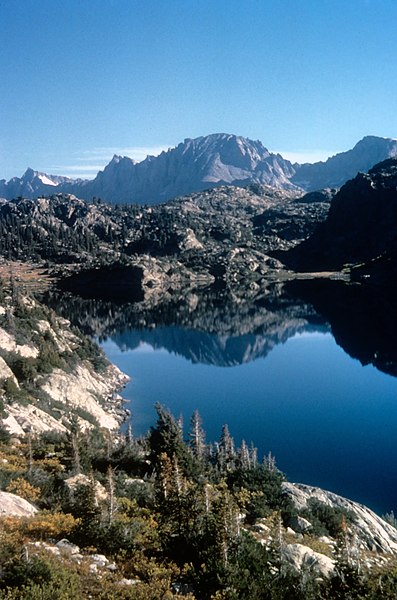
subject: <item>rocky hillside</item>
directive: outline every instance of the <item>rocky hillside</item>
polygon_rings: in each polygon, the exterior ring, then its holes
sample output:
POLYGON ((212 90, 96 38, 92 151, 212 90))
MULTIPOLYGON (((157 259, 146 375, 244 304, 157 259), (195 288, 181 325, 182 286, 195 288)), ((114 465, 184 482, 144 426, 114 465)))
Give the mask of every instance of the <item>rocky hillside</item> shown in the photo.
POLYGON ((397 154, 397 140, 367 135, 353 149, 337 154, 326 161, 312 164, 293 164, 279 155, 268 151, 260 141, 255 141, 239 136, 221 133, 190 139, 186 139, 176 147, 161 153, 158 157, 150 156, 138 163, 128 157, 114 156, 110 163, 92 180, 71 181, 65 178, 44 174, 28 169, 21 178, 15 177, 8 182, 0 180, 0 198, 12 199, 21 196, 29 198, 56 193, 68 193, 87 200, 97 197, 111 203, 157 204, 182 195, 224 185, 242 186, 258 183, 289 190, 302 191, 339 187, 352 178, 360 171, 365 172, 375 164, 397 154))
MULTIPOLYGON (((88 203, 71 196, 55 196, 33 200, 19 200, 0 204, 0 254, 7 258, 45 261, 63 277, 67 272, 86 271, 81 282, 87 288, 87 282, 101 281, 99 267, 105 268, 104 277, 120 284, 118 288, 120 293, 139 294, 141 289, 165 289, 179 287, 181 281, 207 285, 216 281, 235 283, 243 278, 253 280, 261 279, 271 269, 280 269, 282 265, 269 256, 273 251, 292 247, 308 237, 327 214, 333 191, 328 191, 296 197, 292 193, 256 185, 243 188, 225 186, 195 194, 153 207, 125 206, 114 206, 96 202, 88 203)), ((70 286, 76 289, 80 281, 71 281, 70 286)), ((117 287, 113 286, 105 286, 108 294, 117 287)))
POLYGON ((115 392, 128 380, 117 368, 109 364, 98 348, 77 330, 72 330, 68 322, 34 300, 25 296, 14 287, 11 293, 2 290, 0 305, 0 402, 1 422, 10 432, 20 434, 30 431, 67 431, 73 422, 79 423, 82 428, 103 427, 110 430, 117 429, 125 416, 120 398, 115 392))
POLYGON ((397 270, 397 159, 389 159, 378 164, 367 173, 361 173, 343 186, 333 200, 327 218, 309 239, 296 248, 287 253, 284 259, 289 265, 299 270, 325 270, 340 269, 346 265, 366 265, 357 270, 357 274, 372 276, 391 281, 393 275, 397 270))

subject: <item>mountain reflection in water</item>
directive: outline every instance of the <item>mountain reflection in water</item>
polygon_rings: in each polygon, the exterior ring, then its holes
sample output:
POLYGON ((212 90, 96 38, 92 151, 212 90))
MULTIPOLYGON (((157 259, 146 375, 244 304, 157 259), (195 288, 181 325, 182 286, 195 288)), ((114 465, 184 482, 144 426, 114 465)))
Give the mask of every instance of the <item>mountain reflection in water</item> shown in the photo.
POLYGON ((131 402, 133 431, 138 435, 145 432, 155 420, 154 403, 159 400, 177 415, 183 414, 186 430, 192 413, 196 408, 201 413, 209 440, 217 440, 223 423, 227 423, 237 442, 254 440, 261 456, 271 450, 288 479, 324 487, 367 504, 379 512, 397 511, 397 474, 395 470, 397 415, 397 379, 384 374, 397 375, 397 322, 395 296, 386 290, 323 280, 272 283, 262 290, 242 290, 238 293, 222 290, 191 291, 160 298, 146 297, 141 302, 118 304, 69 296, 48 296, 47 301, 84 331, 100 340, 109 358, 133 378, 123 394, 131 402), (358 362, 376 367, 362 368, 358 362))
POLYGON ((110 301, 81 298, 67 294, 50 293, 45 300, 86 333, 102 340, 109 337, 124 350, 133 349, 146 342, 155 349, 163 348, 193 362, 219 366, 232 366, 245 363, 267 355, 275 346, 304 331, 331 331, 336 341, 350 356, 359 360, 363 365, 372 364, 378 369, 393 376, 397 376, 397 327, 396 294, 390 290, 329 280, 315 279, 311 280, 296 280, 285 283, 273 283, 261 291, 242 290, 238 295, 234 291, 210 289, 144 299, 139 302, 114 303, 110 301))

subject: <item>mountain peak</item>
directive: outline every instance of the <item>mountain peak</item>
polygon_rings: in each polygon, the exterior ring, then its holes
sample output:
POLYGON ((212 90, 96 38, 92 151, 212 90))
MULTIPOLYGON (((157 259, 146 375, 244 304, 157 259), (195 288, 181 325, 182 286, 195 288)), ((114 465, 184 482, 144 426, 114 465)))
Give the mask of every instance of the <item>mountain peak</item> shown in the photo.
POLYGON ((56 188, 60 192, 73 194, 84 199, 89 199, 96 196, 111 202, 154 204, 187 194, 222 185, 245 186, 251 184, 261 184, 298 192, 318 190, 324 188, 338 188, 361 171, 366 172, 374 165, 397 155, 397 140, 369 135, 360 140, 352 149, 335 155, 323 162, 300 164, 287 161, 278 153, 272 153, 260 141, 229 133, 221 132, 193 138, 187 138, 177 146, 156 156, 148 156, 140 163, 129 157, 115 154, 110 161, 93 180, 72 180, 35 171, 29 167, 21 178, 14 178, 8 182, 2 181, 0 185, 0 196, 9 199, 22 195, 31 198, 41 194, 48 194, 51 188, 56 188))
POLYGON ((371 145, 369 146, 378 145, 376 146, 383 145, 387 145, 391 144, 392 145, 396 143, 397 141, 395 138, 384 137, 372 135, 367 135, 357 142, 357 144, 353 147, 355 148, 358 146, 367 145, 365 146, 371 145))
POLYGON ((28 167, 22 176, 22 178, 30 179, 31 178, 35 176, 37 172, 35 171, 30 167, 28 167))

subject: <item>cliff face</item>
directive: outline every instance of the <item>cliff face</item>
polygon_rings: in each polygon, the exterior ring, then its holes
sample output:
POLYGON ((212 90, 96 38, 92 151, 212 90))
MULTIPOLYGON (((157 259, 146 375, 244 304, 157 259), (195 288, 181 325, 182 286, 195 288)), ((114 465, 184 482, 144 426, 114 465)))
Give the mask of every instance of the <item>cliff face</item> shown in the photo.
POLYGON ((3 293, 0 315, 0 403, 2 424, 12 433, 22 434, 29 431, 44 431, 48 430, 67 431, 73 419, 77 419, 83 429, 90 428, 94 425, 112 430, 117 429, 123 419, 121 398, 114 393, 126 382, 127 377, 107 361, 93 343, 76 331, 72 331, 69 322, 32 300, 20 295, 16 298, 3 293))
POLYGON ((317 270, 340 269, 345 265, 381 261, 382 264, 389 263, 389 268, 395 270, 395 262, 397 255, 397 159, 389 159, 377 165, 366 174, 361 173, 345 184, 333 199, 327 218, 317 229, 311 237, 296 248, 287 253, 284 258, 287 264, 299 270, 317 270))

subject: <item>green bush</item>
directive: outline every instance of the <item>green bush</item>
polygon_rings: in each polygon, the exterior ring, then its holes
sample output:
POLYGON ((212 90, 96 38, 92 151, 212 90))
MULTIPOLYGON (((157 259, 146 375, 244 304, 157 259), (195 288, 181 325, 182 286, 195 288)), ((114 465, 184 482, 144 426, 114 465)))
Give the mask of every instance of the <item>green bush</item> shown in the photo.
POLYGON ((355 518, 352 512, 340 507, 335 507, 329 506, 314 498, 310 498, 307 504, 307 508, 301 514, 310 521, 313 527, 313 533, 316 535, 329 535, 336 538, 341 531, 344 522, 354 522, 355 518))
POLYGON ((247 508, 247 521, 253 523, 255 519, 269 515, 272 511, 281 509, 286 512, 292 508, 292 504, 288 497, 283 494, 282 483, 285 479, 284 475, 277 469, 272 470, 263 465, 258 465, 257 467, 249 469, 239 469, 230 473, 227 479, 228 484, 235 492, 239 489, 244 489, 254 493, 250 502, 247 508))
POLYGON ((9 563, 3 566, 0 582, 0 587, 5 591, 0 591, 0 600, 82 600, 78 577, 61 565, 62 564, 58 561, 36 556, 26 559, 15 559, 9 563))

